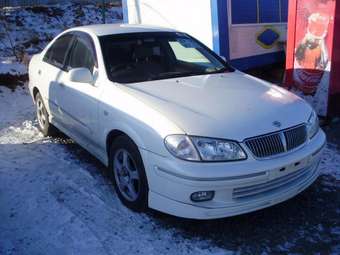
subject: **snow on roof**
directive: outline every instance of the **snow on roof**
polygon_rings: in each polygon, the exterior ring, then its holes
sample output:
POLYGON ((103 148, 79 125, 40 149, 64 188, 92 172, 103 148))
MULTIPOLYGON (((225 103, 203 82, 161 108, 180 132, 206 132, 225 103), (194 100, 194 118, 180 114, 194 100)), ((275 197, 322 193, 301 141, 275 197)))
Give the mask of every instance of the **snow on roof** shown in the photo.
POLYGON ((168 28, 153 26, 145 25, 141 25, 135 24, 137 25, 127 24, 100 24, 98 25, 91 25, 76 27, 69 30, 68 31, 76 30, 78 31, 82 31, 95 34, 95 35, 99 36, 115 34, 135 33, 142 32, 175 32, 176 30, 168 28))

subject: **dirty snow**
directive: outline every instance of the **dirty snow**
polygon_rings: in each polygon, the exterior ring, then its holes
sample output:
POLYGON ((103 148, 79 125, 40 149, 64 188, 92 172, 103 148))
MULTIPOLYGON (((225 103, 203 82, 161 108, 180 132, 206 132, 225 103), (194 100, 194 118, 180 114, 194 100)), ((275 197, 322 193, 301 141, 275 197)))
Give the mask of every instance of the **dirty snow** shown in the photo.
POLYGON ((322 160, 320 165, 321 173, 333 176, 334 177, 339 181, 340 179, 340 155, 338 151, 337 153, 337 148, 335 145, 329 144, 328 145, 324 151, 322 160))
POLYGON ((323 176, 308 194, 275 207, 247 215, 215 221, 189 221, 152 212, 147 214, 139 214, 131 212, 120 203, 107 178, 103 173, 105 169, 101 164, 68 138, 43 138, 37 129, 33 104, 26 88, 18 87, 14 92, 4 87, 0 87, 0 254, 164 254, 223 254, 240 253, 251 254, 258 253, 267 254, 292 251, 299 253, 322 251, 335 254, 340 251, 340 228, 338 218, 340 210, 336 204, 339 199, 339 169, 340 155, 332 145, 328 145, 320 165, 323 176), (313 208, 315 215, 310 215, 309 207, 313 208), (296 208, 301 205, 306 211, 296 208), (325 199, 333 200, 335 204, 331 203, 325 199))
POLYGON ((4 74, 19 75, 26 74, 27 72, 27 68, 24 64, 16 62, 15 58, 7 58, 1 59, 0 57, 0 74, 4 74))

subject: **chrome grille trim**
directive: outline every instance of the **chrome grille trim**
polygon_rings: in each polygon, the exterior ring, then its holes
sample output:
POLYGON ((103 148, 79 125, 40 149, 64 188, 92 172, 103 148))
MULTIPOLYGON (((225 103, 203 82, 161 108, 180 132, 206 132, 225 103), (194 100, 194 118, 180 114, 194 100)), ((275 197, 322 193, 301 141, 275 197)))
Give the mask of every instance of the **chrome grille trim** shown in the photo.
POLYGON ((307 133, 306 127, 304 124, 283 130, 273 133, 251 138, 246 139, 244 142, 245 144, 253 154, 257 158, 265 158, 281 154, 295 149, 303 144, 307 141, 307 133))
POLYGON ((287 149, 288 151, 297 147, 304 143, 307 139, 307 133, 306 128, 303 124, 302 126, 296 127, 295 129, 291 129, 284 132, 287 144, 287 149))

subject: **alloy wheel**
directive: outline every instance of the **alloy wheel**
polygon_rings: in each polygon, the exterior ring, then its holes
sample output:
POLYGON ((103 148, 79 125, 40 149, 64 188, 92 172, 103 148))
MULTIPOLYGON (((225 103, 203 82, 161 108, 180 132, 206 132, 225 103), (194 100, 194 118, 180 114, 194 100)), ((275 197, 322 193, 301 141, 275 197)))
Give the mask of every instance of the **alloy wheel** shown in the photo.
POLYGON ((118 188, 121 193, 127 200, 132 202, 138 199, 140 191, 140 179, 136 164, 128 151, 124 149, 120 149, 114 154, 113 168, 115 181, 118 188))

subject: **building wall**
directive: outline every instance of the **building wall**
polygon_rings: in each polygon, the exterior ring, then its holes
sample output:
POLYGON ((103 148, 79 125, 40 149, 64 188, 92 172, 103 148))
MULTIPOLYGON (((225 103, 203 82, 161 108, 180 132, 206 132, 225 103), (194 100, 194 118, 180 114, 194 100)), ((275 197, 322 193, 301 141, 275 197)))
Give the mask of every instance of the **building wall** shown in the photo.
POLYGON ((278 42, 285 42, 287 37, 287 26, 288 0, 228 0, 228 10, 229 50, 229 55, 231 60, 235 60, 249 57, 260 56, 264 58, 267 53, 269 57, 274 53, 283 51, 283 44, 277 43, 278 42), (264 44, 261 42, 262 36, 266 42, 274 42, 271 44, 264 44), (267 33, 260 37, 262 33, 267 33))
POLYGON ((141 23, 174 28, 188 33, 200 40, 217 53, 226 57, 233 64, 238 68, 245 69, 280 61, 284 57, 282 44, 278 44, 279 41, 284 42, 286 38, 288 6, 288 0, 174 0, 123 0, 123 6, 125 22, 132 24, 141 23))
POLYGON ((287 24, 267 25, 256 24, 254 25, 230 26, 229 30, 229 34, 230 42, 229 40, 230 52, 230 60, 253 56, 266 54, 284 50, 283 49, 283 46, 279 44, 275 44, 269 48, 265 48, 257 43, 257 35, 263 31, 268 27, 277 31, 280 35, 279 40, 283 42, 286 38, 287 24))
POLYGON ((188 33, 201 41, 213 50, 213 35, 212 28, 211 5, 211 1, 209 0, 152 0, 123 0, 124 20, 126 23, 135 24, 139 23, 167 27, 188 33))

